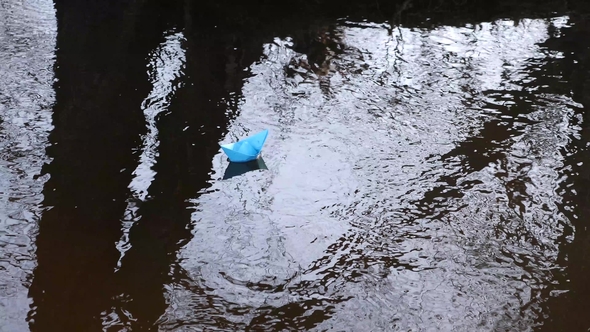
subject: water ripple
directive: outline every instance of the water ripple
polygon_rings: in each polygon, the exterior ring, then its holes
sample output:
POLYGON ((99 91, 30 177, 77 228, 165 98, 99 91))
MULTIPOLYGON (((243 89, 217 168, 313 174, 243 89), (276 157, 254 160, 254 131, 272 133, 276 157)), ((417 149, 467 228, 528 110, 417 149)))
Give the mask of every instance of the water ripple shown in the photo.
POLYGON ((52 87, 54 82, 53 69, 56 31, 55 12, 51 1, 25 1, 17 3, 13 1, 5 1, 0 4, 0 98, 0 267, 0 319, 2 328, 9 330, 26 330, 26 314, 29 304, 26 287, 30 284, 31 272, 35 266, 33 239, 41 211, 39 207, 42 199, 42 188, 47 176, 40 176, 42 165, 48 161, 45 152, 48 134, 52 128, 50 108, 54 100, 54 91, 52 87))
MULTIPOLYGON (((559 210, 562 203, 557 192, 563 182, 563 150, 580 129, 575 123, 576 111, 569 97, 547 91, 547 77, 532 69, 560 55, 545 52, 538 44, 547 38, 547 22, 527 19, 520 24, 502 20, 463 28, 443 27, 432 30, 399 28, 391 33, 383 27, 336 26, 329 31, 331 40, 319 69, 308 64, 310 57, 294 52, 292 39, 276 40, 265 48, 266 58, 251 67, 255 75, 246 82, 241 113, 233 122, 228 140, 265 127, 272 131, 264 157, 270 171, 249 174, 223 182, 213 179, 212 184, 217 190, 198 199, 199 211, 194 214, 195 238, 184 249, 184 265, 189 277, 206 285, 208 295, 241 305, 245 312, 225 314, 249 328, 284 329, 408 330, 424 327, 464 330, 474 326, 489 330, 508 326, 526 329, 534 325, 544 284, 551 280, 558 252, 555 244, 569 223, 559 210)), ((225 166, 220 154, 214 159, 215 170, 225 166)), ((204 294, 194 294, 188 303, 195 304, 204 294)))

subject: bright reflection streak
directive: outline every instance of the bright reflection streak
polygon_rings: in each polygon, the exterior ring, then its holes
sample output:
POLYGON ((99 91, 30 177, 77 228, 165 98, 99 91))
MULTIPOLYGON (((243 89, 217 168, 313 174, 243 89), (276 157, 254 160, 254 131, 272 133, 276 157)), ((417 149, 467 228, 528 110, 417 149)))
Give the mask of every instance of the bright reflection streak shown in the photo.
POLYGON ((140 203, 146 200, 149 188, 156 173, 152 168, 156 161, 158 154, 157 150, 159 145, 157 122, 157 116, 166 111, 175 92, 181 85, 179 78, 182 73, 185 62, 185 51, 182 46, 185 37, 181 31, 166 37, 166 41, 150 54, 150 62, 148 66, 148 73, 153 87, 151 92, 142 104, 147 126, 147 132, 142 138, 141 153, 138 166, 133 173, 133 178, 129 186, 132 197, 128 200, 128 204, 123 221, 123 235, 117 246, 121 254, 116 269, 120 268, 121 260, 129 246, 128 233, 131 227, 140 217, 136 214, 140 203))
POLYGON ((26 315, 31 305, 31 300, 27 295, 27 288, 36 264, 34 239, 41 210, 40 206, 43 199, 43 186, 49 175, 35 179, 42 171, 42 165, 50 161, 45 152, 48 145, 48 136, 53 128, 51 106, 55 102, 54 79, 55 50, 57 31, 56 13, 53 2, 48 0, 2 0, 0 4, 0 331, 27 331, 26 315))

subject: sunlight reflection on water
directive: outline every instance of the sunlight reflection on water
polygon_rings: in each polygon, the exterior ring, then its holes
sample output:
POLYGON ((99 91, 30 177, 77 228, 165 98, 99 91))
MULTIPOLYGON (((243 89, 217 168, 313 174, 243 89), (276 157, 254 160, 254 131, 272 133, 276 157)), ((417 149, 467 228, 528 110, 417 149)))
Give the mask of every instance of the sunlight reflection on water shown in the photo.
MULTIPOLYGON (((557 247, 553 245, 563 231, 564 218, 557 207, 562 203, 555 191, 563 180, 563 156, 557 153, 579 129, 569 120, 576 115, 569 96, 527 92, 545 89, 535 84, 535 67, 560 55, 547 53, 538 43, 546 40, 549 21, 540 20, 502 21, 463 27, 441 27, 433 30, 396 28, 391 35, 380 25, 334 26, 330 37, 343 46, 343 54, 327 54, 326 71, 309 72, 300 68, 307 58, 290 50, 291 40, 277 40, 265 46, 265 57, 251 68, 255 75, 246 82, 241 113, 228 129, 236 137, 265 128, 271 129, 265 156, 269 171, 220 181, 226 164, 221 154, 215 156, 212 189, 195 201, 199 211, 194 213, 194 238, 180 254, 191 283, 208 291, 217 313, 246 326, 305 326, 317 309, 327 316, 316 320, 318 330, 401 330, 426 328, 470 330, 474 325, 487 329, 506 327, 526 329, 534 325, 543 285, 552 280, 548 268, 556 268, 557 247), (301 314, 278 313, 290 304, 301 309, 301 314), (289 78, 283 68, 293 66, 296 73, 289 78), (240 306, 244 311, 231 312, 233 306, 240 306), (318 306, 304 304, 316 298, 318 306), (542 128, 561 128, 550 132, 542 128)), ((209 312, 201 303, 202 294, 191 294, 188 290, 177 300, 192 311, 170 311, 168 320, 196 323, 209 312)), ((567 18, 552 19, 552 25, 563 26, 567 18)))

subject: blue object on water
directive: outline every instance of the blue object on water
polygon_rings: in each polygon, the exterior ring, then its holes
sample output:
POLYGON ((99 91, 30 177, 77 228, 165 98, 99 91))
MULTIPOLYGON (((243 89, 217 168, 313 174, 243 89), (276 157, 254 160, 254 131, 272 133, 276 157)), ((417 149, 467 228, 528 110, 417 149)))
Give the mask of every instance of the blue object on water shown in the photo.
POLYGON ((246 162, 254 160, 257 158, 267 138, 268 134, 268 130, 263 130, 263 131, 248 137, 242 139, 237 142, 228 144, 220 144, 221 148, 228 157, 231 162, 246 162))

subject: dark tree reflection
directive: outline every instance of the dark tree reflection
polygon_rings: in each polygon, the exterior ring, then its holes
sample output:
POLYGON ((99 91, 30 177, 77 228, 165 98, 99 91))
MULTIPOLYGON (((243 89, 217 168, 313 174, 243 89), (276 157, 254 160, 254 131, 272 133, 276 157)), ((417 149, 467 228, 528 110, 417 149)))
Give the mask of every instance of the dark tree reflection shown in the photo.
POLYGON ((119 254, 114 244, 120 236, 120 222, 136 157, 132 152, 144 127, 140 105, 149 90, 145 60, 147 52, 158 44, 162 29, 153 2, 125 1, 112 2, 55 0, 58 28, 56 59, 56 102, 53 109, 54 129, 50 137, 52 145, 46 153, 53 159, 44 171, 51 176, 44 189, 44 204, 47 208, 40 221, 36 244, 37 265, 30 290, 33 308, 29 315, 31 331, 93 331, 101 328, 101 314, 110 308, 117 289, 113 273, 119 254))
MULTIPOLYGON (((122 260, 116 280, 121 286, 122 300, 118 305, 131 316, 124 324, 135 328, 146 329, 158 324, 158 318, 168 309, 164 289, 174 284, 185 283, 185 276, 178 263, 177 251, 192 238, 191 227, 192 199, 198 196, 200 191, 208 186, 213 157, 219 150, 218 143, 227 128, 229 114, 237 112, 235 99, 239 99, 244 78, 247 74, 245 67, 261 56, 261 45, 255 40, 246 39, 242 34, 225 31, 222 27, 215 28, 216 21, 206 20, 192 21, 190 5, 187 1, 183 23, 185 40, 183 47, 186 53, 186 60, 181 86, 176 92, 167 111, 158 119, 159 139, 158 157, 154 169, 156 175, 149 189, 148 200, 140 204, 138 212, 138 220, 131 228, 129 234, 129 249, 122 260)), ((206 295, 202 290, 192 288, 193 293, 206 295)), ((215 308, 198 308, 207 311, 215 308)))
POLYGON ((590 284, 588 280, 590 273, 590 234, 588 224, 590 217, 590 173, 588 167, 590 156, 587 143, 590 139, 590 119, 587 110, 590 106, 590 82, 588 74, 590 67, 590 51, 588 41, 590 37, 590 27, 586 18, 574 14, 570 18, 571 27, 561 29, 559 36, 552 36, 545 44, 550 49, 562 52, 565 56, 553 65, 553 74, 558 74, 569 80, 573 94, 573 99, 583 105, 578 111, 582 121, 576 124, 581 127, 579 138, 573 138, 564 153, 566 161, 564 172, 568 179, 558 190, 564 197, 561 211, 569 220, 573 228, 568 228, 560 245, 559 263, 564 268, 551 271, 556 282, 545 289, 544 296, 547 300, 544 305, 543 331, 554 331, 563 330, 566 326, 568 331, 587 331, 590 327, 590 301, 590 284), (566 239, 573 234, 573 240, 566 239))

